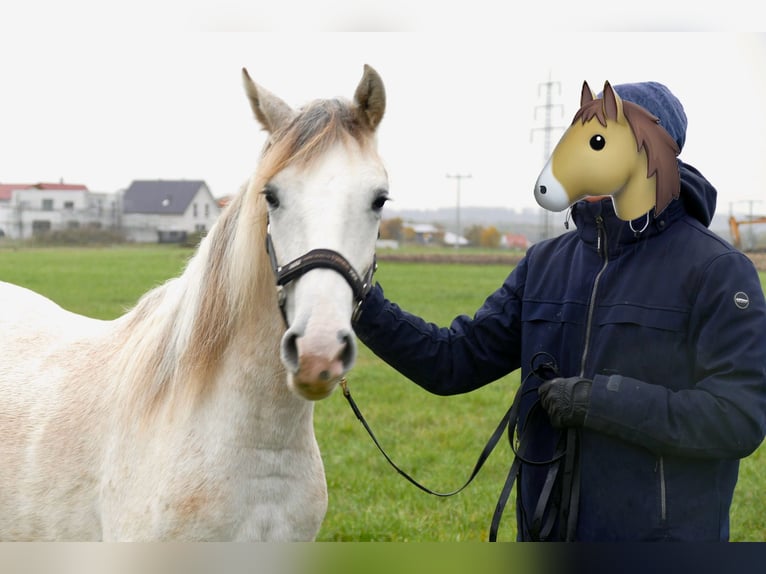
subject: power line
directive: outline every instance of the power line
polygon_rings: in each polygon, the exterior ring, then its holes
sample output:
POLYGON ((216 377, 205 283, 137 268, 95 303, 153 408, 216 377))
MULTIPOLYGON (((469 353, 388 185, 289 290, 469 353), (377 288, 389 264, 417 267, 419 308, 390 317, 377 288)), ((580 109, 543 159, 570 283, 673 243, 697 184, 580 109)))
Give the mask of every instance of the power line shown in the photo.
MULTIPOLYGON (((530 133, 530 142, 533 141, 535 132, 543 132, 543 165, 547 162, 551 152, 551 136, 553 131, 566 129, 566 126, 554 126, 552 123, 551 113, 554 108, 559 108, 563 117, 564 109, 562 104, 554 104, 552 94, 554 88, 558 89, 558 95, 561 95, 561 86, 560 82, 551 80, 549 75, 549 80, 538 84, 538 98, 544 90, 545 94, 545 103, 542 105, 535 106, 534 115, 536 120, 538 116, 538 111, 544 110, 544 126, 532 129, 530 133)), ((542 209, 542 224, 541 239, 547 239, 550 235, 550 213, 547 209, 542 209)))

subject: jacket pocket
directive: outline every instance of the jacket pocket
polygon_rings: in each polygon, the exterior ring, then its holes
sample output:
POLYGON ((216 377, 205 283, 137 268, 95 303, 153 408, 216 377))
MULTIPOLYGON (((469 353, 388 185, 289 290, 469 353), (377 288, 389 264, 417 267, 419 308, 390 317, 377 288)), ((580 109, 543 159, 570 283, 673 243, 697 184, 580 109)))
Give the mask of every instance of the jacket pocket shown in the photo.
POLYGON ((599 325, 618 324, 632 325, 654 330, 678 333, 685 332, 688 320, 688 312, 669 308, 653 308, 624 304, 599 308, 598 321, 599 325))
POLYGON ((572 302, 545 301, 535 300, 525 300, 523 305, 521 318, 523 322, 538 322, 559 323, 584 324, 585 320, 585 314, 587 309, 586 305, 572 302))
POLYGON ((688 323, 688 312, 666 308, 649 308, 636 305, 621 304, 599 308, 595 321, 588 366, 598 373, 615 373, 666 386, 676 391, 689 386, 688 374, 693 371, 693 355, 689 340, 688 323))

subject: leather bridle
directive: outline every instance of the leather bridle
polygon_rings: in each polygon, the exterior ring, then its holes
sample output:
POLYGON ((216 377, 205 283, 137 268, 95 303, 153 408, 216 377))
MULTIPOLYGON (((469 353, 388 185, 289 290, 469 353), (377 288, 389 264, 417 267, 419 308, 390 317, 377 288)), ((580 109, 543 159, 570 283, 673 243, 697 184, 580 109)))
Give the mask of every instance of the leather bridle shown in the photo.
POLYGON ((270 232, 270 226, 267 226, 266 241, 266 249, 277 284, 279 306, 287 326, 286 297, 283 287, 312 270, 319 268, 330 269, 341 275, 352 289, 354 308, 352 315, 352 321, 356 318, 363 300, 371 287, 373 275, 377 268, 376 258, 373 254, 373 261, 361 277, 347 259, 340 253, 330 249, 321 248, 313 249, 284 265, 279 265, 270 232))

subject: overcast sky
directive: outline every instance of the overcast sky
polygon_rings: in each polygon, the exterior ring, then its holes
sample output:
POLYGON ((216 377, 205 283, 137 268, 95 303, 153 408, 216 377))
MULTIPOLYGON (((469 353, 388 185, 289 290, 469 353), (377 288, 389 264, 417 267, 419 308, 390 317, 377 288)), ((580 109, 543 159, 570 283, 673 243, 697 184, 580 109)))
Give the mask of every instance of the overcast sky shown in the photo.
MULTIPOLYGON (((234 193, 254 168, 264 137, 249 110, 241 85, 240 70, 246 66, 254 80, 296 107, 316 97, 352 96, 366 62, 378 70, 387 88, 387 109, 379 134, 379 149, 389 172, 394 209, 456 205, 456 182, 446 174, 472 174, 462 185, 461 204, 518 208, 536 206, 531 191, 544 160, 544 83, 552 80, 552 125, 567 126, 577 109, 583 80, 599 92, 606 80, 613 84, 646 80, 662 81, 683 101, 690 124, 681 158, 699 168, 719 190, 718 212, 728 212, 731 201, 739 212, 748 208, 748 200, 759 200, 754 210, 766 212, 766 112, 766 34, 732 30, 701 32, 694 29, 716 30, 711 14, 685 23, 692 32, 645 32, 625 23, 612 33, 603 22, 590 31, 547 31, 536 26, 508 29, 490 20, 481 31, 461 26, 459 13, 439 32, 422 9, 403 17, 403 4, 393 2, 393 15, 358 10, 328 21, 315 7, 302 10, 321 25, 284 26, 288 5, 268 17, 226 0, 213 9, 200 2, 153 4, 152 18, 127 6, 106 15, 101 3, 77 0, 65 3, 28 2, 0 23, 0 183, 63 181, 84 184, 95 191, 117 191, 136 179, 205 179, 216 197, 234 193), (358 28, 410 31, 345 33, 332 31, 358 28), (78 5, 92 20, 73 21, 78 5), (47 8, 45 21, 34 20, 43 5, 47 8)), ((551 142, 554 146, 562 132, 554 131, 551 142)))

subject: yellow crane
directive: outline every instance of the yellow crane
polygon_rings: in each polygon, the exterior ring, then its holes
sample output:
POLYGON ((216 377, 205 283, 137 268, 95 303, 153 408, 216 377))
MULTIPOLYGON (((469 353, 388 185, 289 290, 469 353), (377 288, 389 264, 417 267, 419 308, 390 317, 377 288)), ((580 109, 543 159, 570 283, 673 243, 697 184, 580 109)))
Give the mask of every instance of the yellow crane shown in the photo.
POLYGON ((732 240, 732 244, 737 248, 741 250, 742 246, 741 237, 739 228, 741 225, 762 223, 766 223, 766 216, 756 217, 747 219, 737 220, 732 214, 729 219, 730 231, 732 240))

